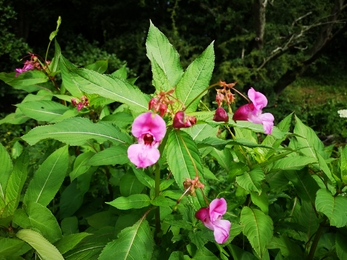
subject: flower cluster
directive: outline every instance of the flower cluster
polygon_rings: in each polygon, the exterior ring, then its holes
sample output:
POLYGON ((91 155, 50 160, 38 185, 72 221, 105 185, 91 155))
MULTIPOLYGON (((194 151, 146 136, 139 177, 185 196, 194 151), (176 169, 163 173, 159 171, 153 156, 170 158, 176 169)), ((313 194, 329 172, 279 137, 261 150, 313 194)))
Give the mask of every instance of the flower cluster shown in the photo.
POLYGON ((132 127, 132 133, 137 139, 138 143, 130 145, 127 152, 129 160, 139 168, 145 168, 154 164, 158 161, 160 157, 160 153, 158 149, 160 142, 164 137, 166 133, 166 124, 164 120, 158 115, 151 112, 147 112, 138 116, 134 121, 132 127))
POLYGON ((82 108, 90 106, 89 105, 89 101, 87 97, 83 95, 81 98, 81 100, 75 99, 77 98, 72 98, 71 101, 72 105, 76 107, 79 112, 82 108))
POLYGON ((227 204, 224 198, 217 199, 212 201, 208 207, 204 207, 198 210, 195 215, 197 219, 201 220, 206 227, 214 231, 214 237, 217 243, 221 244, 225 242, 229 238, 229 234, 231 226, 230 221, 221 219, 226 212, 227 208, 227 204))
MULTIPOLYGON (((39 60, 37 56, 32 53, 28 53, 30 54, 30 60, 26 60, 24 64, 23 68, 16 68, 16 73, 15 77, 17 77, 24 72, 36 69, 38 70, 42 70, 43 69, 39 60)), ((46 62, 47 65, 51 62, 47 61, 46 62)))
POLYGON ((248 96, 251 101, 251 103, 242 106, 238 108, 235 112, 233 116, 233 120, 243 120, 252 122, 256 124, 262 124, 266 134, 271 134, 273 129, 274 121, 274 116, 270 113, 262 113, 262 109, 267 106, 268 101, 266 97, 261 93, 256 91, 251 87, 248 92, 248 96))
POLYGON ((217 92, 216 97, 216 101, 218 105, 218 107, 214 115, 213 120, 217 122, 223 122, 227 123, 229 121, 229 117, 228 114, 222 106, 225 102, 229 108, 231 103, 234 103, 235 99, 234 94, 232 94, 230 90, 233 88, 236 83, 230 83, 228 84, 220 80, 219 85, 223 87, 222 89, 216 89, 217 92))

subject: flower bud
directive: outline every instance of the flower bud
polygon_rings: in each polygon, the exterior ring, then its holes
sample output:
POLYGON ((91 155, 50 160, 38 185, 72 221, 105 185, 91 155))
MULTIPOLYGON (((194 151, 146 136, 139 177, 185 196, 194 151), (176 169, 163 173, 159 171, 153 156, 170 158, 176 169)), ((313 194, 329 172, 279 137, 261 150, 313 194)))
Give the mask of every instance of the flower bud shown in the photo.
POLYGON ((195 123, 196 125, 196 118, 193 116, 188 116, 182 111, 178 111, 175 115, 173 121, 173 127, 176 128, 187 128, 193 126, 195 123))
POLYGON ((219 107, 221 105, 224 100, 225 99, 223 94, 221 93, 217 93, 216 96, 216 101, 219 107))
POLYGON ((225 108, 220 107, 218 108, 217 108, 214 115, 213 120, 217 122, 223 122, 227 123, 229 121, 229 117, 227 113, 224 109, 225 108))
POLYGON ((156 106, 158 102, 158 99, 157 98, 153 98, 149 101, 148 108, 150 110, 155 109, 156 106))
POLYGON ((159 113, 161 117, 163 117, 167 111, 167 105, 163 103, 162 102, 159 106, 159 113))

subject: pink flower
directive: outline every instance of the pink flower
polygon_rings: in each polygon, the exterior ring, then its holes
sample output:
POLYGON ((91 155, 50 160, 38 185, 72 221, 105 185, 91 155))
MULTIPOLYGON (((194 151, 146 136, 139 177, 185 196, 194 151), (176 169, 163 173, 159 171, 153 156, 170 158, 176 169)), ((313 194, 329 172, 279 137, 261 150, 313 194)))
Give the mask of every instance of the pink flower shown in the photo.
POLYGON ((160 153, 158 149, 160 142, 164 137, 166 133, 166 124, 164 120, 158 115, 151 112, 147 112, 138 116, 134 121, 132 127, 132 133, 138 140, 138 144, 134 144, 130 145, 127 152, 129 160, 133 163, 139 168, 145 168, 154 164, 158 161, 160 157, 160 153))
POLYGON ((227 204, 224 198, 217 199, 212 201, 208 207, 204 207, 197 211, 195 215, 197 219, 201 220, 206 227, 214 231, 214 236, 217 243, 222 244, 228 239, 231 226, 230 221, 221 219, 226 212, 227 208, 227 204))
POLYGON ((192 126, 196 124, 196 118, 193 116, 187 116, 184 111, 177 111, 175 115, 173 121, 173 127, 176 128, 187 128, 192 126))
POLYGON ((261 93, 256 91, 251 87, 248 92, 248 96, 252 103, 247 104, 240 107, 236 110, 233 116, 233 120, 243 120, 252 122, 258 124, 262 124, 266 134, 271 134, 272 132, 274 117, 271 113, 262 113, 262 109, 267 105, 268 101, 265 95, 261 93))
POLYGON ((31 70, 35 70, 33 69, 35 68, 33 64, 28 61, 26 61, 22 69, 20 68, 16 68, 16 73, 15 77, 17 77, 24 72, 31 70))
POLYGON ((218 108, 217 108, 214 115, 213 120, 217 122, 223 122, 227 123, 229 121, 229 117, 227 113, 224 108, 220 107, 218 108))

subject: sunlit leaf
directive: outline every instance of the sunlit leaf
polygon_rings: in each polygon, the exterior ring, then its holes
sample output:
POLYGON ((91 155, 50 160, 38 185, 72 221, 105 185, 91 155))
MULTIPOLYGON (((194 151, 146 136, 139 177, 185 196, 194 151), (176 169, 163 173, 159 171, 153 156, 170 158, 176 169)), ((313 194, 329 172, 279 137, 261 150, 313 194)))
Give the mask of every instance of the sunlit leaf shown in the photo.
POLYGON ((130 137, 126 134, 122 132, 119 128, 111 124, 103 122, 93 123, 88 118, 73 118, 67 119, 53 125, 39 126, 33 129, 23 136, 22 139, 29 143, 31 146, 42 140, 50 138, 55 139, 67 144, 72 145, 83 145, 89 141, 87 140, 93 139, 100 143, 107 141, 110 141, 117 144, 122 143, 131 143, 132 141, 130 137))
POLYGON ((22 240, 26 242, 32 246, 38 254, 42 260, 64 260, 63 256, 61 254, 57 249, 55 246, 50 243, 39 233, 35 231, 28 229, 20 229, 16 234, 17 237, 22 240))
POLYGON ((259 193, 257 194, 261 194, 261 186, 262 182, 265 178, 265 175, 263 171, 260 167, 256 167, 249 172, 249 171, 243 172, 245 173, 241 175, 236 177, 236 182, 243 188, 247 191, 250 192, 254 191, 259 193))
POLYGON ((110 202, 105 202, 108 204, 119 209, 124 210, 133 209, 137 209, 149 206, 150 204, 150 199, 148 195, 144 194, 134 194, 127 197, 119 197, 114 200, 110 202))
POLYGON ((129 160, 127 154, 127 148, 124 146, 113 146, 97 153, 92 157, 91 157, 87 163, 89 165, 95 166, 104 165, 112 165, 121 164, 121 165, 126 163, 130 161, 129 160))

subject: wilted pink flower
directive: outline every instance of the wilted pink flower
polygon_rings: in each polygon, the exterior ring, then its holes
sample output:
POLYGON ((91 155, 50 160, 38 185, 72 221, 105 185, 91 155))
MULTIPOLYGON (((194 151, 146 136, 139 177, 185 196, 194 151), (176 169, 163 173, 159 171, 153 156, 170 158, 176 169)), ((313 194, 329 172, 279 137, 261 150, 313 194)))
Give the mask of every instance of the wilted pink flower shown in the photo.
POLYGON ((229 121, 229 117, 227 113, 224 108, 220 107, 218 108, 217 108, 214 115, 213 120, 217 122, 223 122, 227 123, 229 121))
POLYGON ((271 134, 272 132, 274 117, 271 113, 262 113, 262 109, 267 105, 268 101, 265 95, 261 93, 256 91, 251 87, 248 92, 248 96, 252 103, 247 104, 240 107, 236 110, 233 116, 233 120, 243 120, 252 122, 258 124, 262 124, 266 134, 271 134))
POLYGON ((158 161, 160 157, 160 153, 158 149, 160 142, 164 137, 166 133, 166 124, 164 120, 158 115, 151 112, 147 112, 138 116, 134 121, 132 127, 132 133, 138 140, 138 144, 134 144, 130 145, 127 152, 129 160, 133 163, 139 168, 145 168, 154 164, 158 161))
POLYGON ((176 128, 187 128, 192 126, 196 124, 196 118, 193 116, 187 116, 184 111, 177 111, 175 115, 173 121, 173 127, 176 128))
POLYGON ((208 207, 204 207, 197 211, 195 215, 197 219, 201 220, 206 227, 214 231, 214 236, 217 243, 222 244, 228 239, 231 226, 230 221, 221 219, 226 212, 227 208, 227 204, 224 198, 217 199, 212 201, 208 207))
POLYGON ((18 77, 19 75, 20 74, 27 71, 32 70, 34 70, 35 67, 34 66, 30 61, 26 61, 24 64, 23 68, 16 68, 16 73, 15 77, 18 77))

